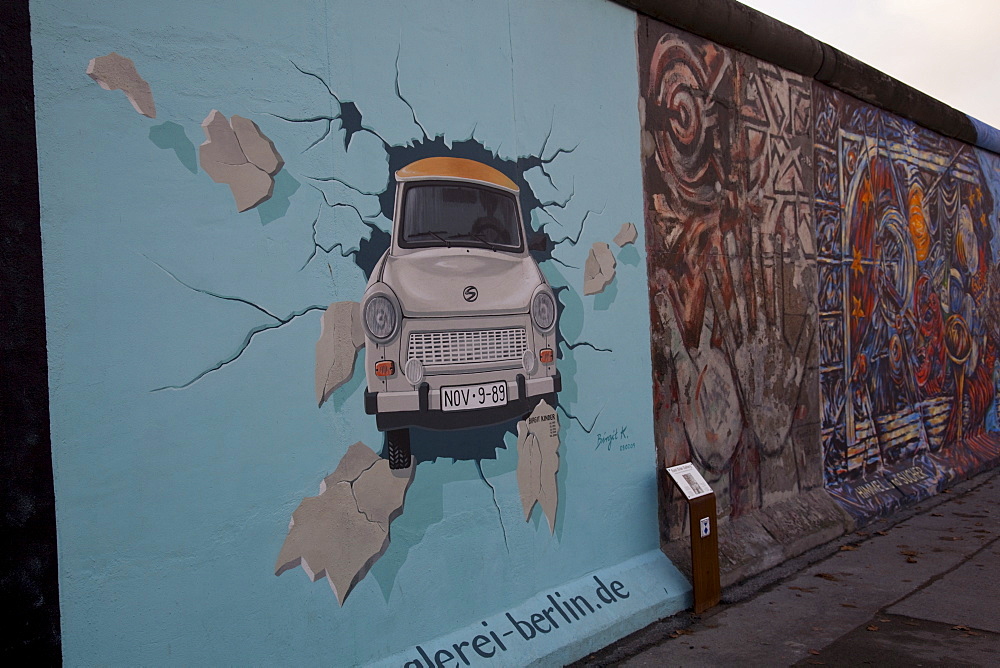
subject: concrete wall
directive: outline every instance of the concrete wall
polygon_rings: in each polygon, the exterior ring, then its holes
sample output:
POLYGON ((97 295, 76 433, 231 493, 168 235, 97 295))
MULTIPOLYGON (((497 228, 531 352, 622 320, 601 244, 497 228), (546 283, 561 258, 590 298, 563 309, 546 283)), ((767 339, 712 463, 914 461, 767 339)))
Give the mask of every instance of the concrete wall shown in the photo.
MULTIPOLYGON (((743 7, 718 2, 720 12, 702 20, 684 8, 637 1, 639 9, 701 31, 697 36, 648 16, 638 20, 638 47, 647 240, 650 276, 655 427, 661 465, 695 460, 720 496, 724 581, 735 581, 855 526, 917 501, 998 462, 996 358, 994 254, 996 154, 942 135, 943 131, 991 147, 990 133, 978 122, 890 80, 882 90, 876 85, 884 75, 743 7), (940 130, 936 132, 869 102, 891 108, 912 99, 911 116, 940 130), (730 46, 774 59, 790 70, 730 46)), ((686 506, 670 481, 661 476, 661 529, 666 553, 683 562, 686 506)))
MULTIPOLYGON (((30 4, 63 659, 68 663, 374 663, 415 666, 567 662, 691 603, 684 567, 686 510, 663 467, 692 460, 718 494, 725 582, 734 581, 996 463, 998 457, 994 253, 1000 196, 996 156, 987 150, 989 130, 939 102, 906 93, 875 107, 880 74, 730 2, 708 15, 669 3, 551 2, 344 2, 147 4, 37 0, 30 4), (396 170, 428 156, 471 159, 497 170, 518 187, 531 257, 559 301, 553 344, 562 388, 530 417, 445 431, 412 429, 410 465, 390 469, 386 439, 364 406, 381 350, 366 343, 359 304, 390 243, 396 170), (914 102, 914 120, 898 117, 899 100, 914 102)), ((488 274, 465 268, 424 295, 441 303, 488 274)))
MULTIPOLYGON (((651 19, 639 19, 638 44, 646 225, 651 303, 655 427, 661 467, 694 460, 717 493, 720 517, 726 520, 722 544, 724 580, 729 582, 784 558, 803 547, 791 539, 810 534, 817 543, 844 530, 843 517, 823 493, 819 457, 819 408, 817 365, 815 235, 811 202, 814 178, 811 143, 812 85, 807 78, 651 19)), ((670 555, 684 560, 684 543, 674 543, 686 530, 687 503, 669 480, 661 477, 661 529, 670 555)))
MULTIPOLYGON (((613 240, 627 223, 642 227, 634 13, 611 3, 306 2, 289 4, 41 2, 31 3, 47 318, 64 660, 68 663, 411 663, 473 659, 507 665, 570 660, 689 604, 690 586, 658 549, 644 238, 613 240), (356 351, 345 323, 389 240, 395 170, 426 156, 469 157, 498 169, 519 185, 533 256, 559 299, 557 449, 532 460, 544 437, 518 443, 518 421, 450 432, 412 431, 413 466, 399 475, 378 459, 384 439, 364 407, 366 352, 356 351), (236 115, 253 121, 282 157, 283 167, 257 170, 239 155, 217 158, 236 115), (584 294, 595 243, 608 282, 601 292, 584 294), (271 197, 241 213, 260 182, 271 197), (329 352, 347 377, 332 382, 332 362, 316 377, 329 352), (235 180, 238 196, 212 176, 235 180), (319 343, 322 322, 334 348, 319 343)), ((461 289, 479 277, 460 275, 439 290, 461 289)))
POLYGON ((815 91, 816 228, 819 271, 820 351, 824 470, 827 489, 859 520, 890 512, 995 464, 1000 454, 996 352, 1000 343, 1000 275, 997 268, 997 156, 935 133, 817 84, 815 91))

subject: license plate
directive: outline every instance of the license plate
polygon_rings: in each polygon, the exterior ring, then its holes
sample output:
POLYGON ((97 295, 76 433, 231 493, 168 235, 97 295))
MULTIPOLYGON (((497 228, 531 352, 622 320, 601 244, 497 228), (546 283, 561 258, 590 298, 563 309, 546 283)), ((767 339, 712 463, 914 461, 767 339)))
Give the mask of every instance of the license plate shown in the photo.
POLYGON ((496 382, 483 384, 445 387, 441 388, 441 411, 451 411, 466 410, 506 405, 508 403, 506 382, 496 382))

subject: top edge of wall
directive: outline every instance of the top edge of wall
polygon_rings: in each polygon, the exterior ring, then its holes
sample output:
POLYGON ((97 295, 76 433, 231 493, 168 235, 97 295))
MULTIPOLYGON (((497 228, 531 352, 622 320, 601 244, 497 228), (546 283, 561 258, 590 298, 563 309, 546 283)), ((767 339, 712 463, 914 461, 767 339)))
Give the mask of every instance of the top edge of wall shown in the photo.
POLYGON ((840 91, 899 115, 938 133, 996 153, 1000 153, 1000 131, 878 70, 795 28, 733 0, 613 0, 619 4, 681 29, 811 78, 840 91))

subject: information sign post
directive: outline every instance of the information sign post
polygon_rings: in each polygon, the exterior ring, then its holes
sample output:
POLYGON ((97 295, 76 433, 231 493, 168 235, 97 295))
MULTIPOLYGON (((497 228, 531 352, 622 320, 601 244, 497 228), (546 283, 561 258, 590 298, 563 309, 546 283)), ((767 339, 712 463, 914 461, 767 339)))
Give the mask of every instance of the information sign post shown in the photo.
POLYGON ((716 512, 717 510, 715 493, 691 462, 667 468, 668 474, 686 498, 689 507, 692 574, 694 601, 694 612, 698 614, 718 604, 721 596, 716 512))

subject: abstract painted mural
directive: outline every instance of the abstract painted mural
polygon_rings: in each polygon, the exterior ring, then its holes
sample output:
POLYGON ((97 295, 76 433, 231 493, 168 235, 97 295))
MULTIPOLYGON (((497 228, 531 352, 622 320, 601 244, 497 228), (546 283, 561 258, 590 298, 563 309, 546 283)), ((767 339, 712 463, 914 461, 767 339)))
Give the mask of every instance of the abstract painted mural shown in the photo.
POLYGON ((992 156, 816 84, 814 88, 817 238, 819 275, 819 338, 824 476, 827 489, 859 520, 892 511, 904 500, 929 495, 955 479, 971 475, 1000 454, 997 396, 1000 335, 1000 278, 995 195, 991 192, 992 156))
MULTIPOLYGON (((720 515, 736 517, 822 484, 815 467, 818 414, 816 391, 814 230, 812 219, 811 87, 807 79, 651 20, 640 19, 638 41, 645 208, 651 305, 655 435, 660 468, 693 460, 719 495, 720 515)), ((684 506, 668 481, 660 481, 661 528, 667 539, 683 532, 684 506)))

